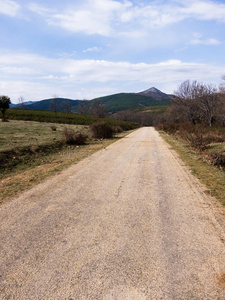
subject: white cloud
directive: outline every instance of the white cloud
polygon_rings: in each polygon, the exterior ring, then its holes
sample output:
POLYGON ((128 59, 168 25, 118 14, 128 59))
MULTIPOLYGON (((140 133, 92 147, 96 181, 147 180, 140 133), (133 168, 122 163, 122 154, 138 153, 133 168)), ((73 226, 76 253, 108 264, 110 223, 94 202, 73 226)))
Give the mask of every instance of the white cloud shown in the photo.
POLYGON ((213 20, 225 22, 225 4, 221 4, 217 2, 204 0, 176 1, 153 1, 146 5, 139 3, 134 4, 130 1, 106 0, 85 0, 77 4, 72 4, 63 10, 57 11, 57 7, 53 10, 35 3, 29 5, 30 10, 43 16, 48 25, 60 27, 68 31, 77 33, 80 32, 89 35, 96 34, 102 36, 112 36, 116 37, 118 34, 127 32, 127 36, 131 32, 146 32, 153 28, 160 28, 180 22, 188 18, 203 20, 213 20))
POLYGON ((76 55, 76 51, 72 51, 71 53, 66 52, 60 53, 58 55, 59 57, 66 58, 70 58, 76 55))
POLYGON ((51 7, 51 9, 50 9, 46 7, 42 6, 39 4, 32 2, 33 3, 29 3, 28 6, 27 6, 29 10, 42 16, 45 17, 52 14, 55 10, 55 9, 51 7))
POLYGON ((64 59, 53 59, 37 55, 8 53, 0 55, 1 75, 1 93, 9 95, 13 99, 17 99, 20 95, 24 95, 28 99, 39 100, 50 96, 55 93, 64 97, 80 98, 80 99, 87 98, 87 95, 92 98, 99 96, 93 93, 95 87, 98 86, 98 91, 104 87, 105 94, 107 94, 107 85, 110 93, 112 84, 123 92, 128 85, 133 91, 142 85, 156 86, 164 91, 166 86, 168 92, 173 92, 173 90, 168 91, 170 85, 172 88, 187 79, 196 80, 215 83, 215 79, 219 81, 221 76, 224 72, 224 66, 215 66, 206 64, 192 63, 188 63, 173 59, 153 64, 146 63, 114 62, 103 60, 86 60, 64 59), (81 88, 85 88, 85 94, 80 97, 78 94, 81 88))
POLYGON ((20 66, 22 67, 11 66, 7 66, 2 68, 2 72, 4 73, 13 75, 14 74, 24 75, 28 75, 36 73, 40 73, 40 71, 38 72, 37 70, 28 68, 26 67, 24 67, 20 66))
POLYGON ((101 51, 101 48, 95 46, 84 50, 83 51, 84 53, 93 52, 97 52, 101 51))
POLYGON ((225 22, 225 4, 221 4, 217 2, 213 1, 203 1, 199 0, 201 1, 191 1, 191 3, 190 4, 186 3, 186 7, 184 7, 181 11, 181 13, 183 13, 188 16, 198 18, 196 19, 209 20, 215 20, 225 22))
POLYGON ((221 42, 214 38, 211 38, 205 39, 201 33, 199 33, 195 32, 193 35, 194 38, 191 40, 190 44, 197 45, 220 45, 221 43, 221 42))
POLYGON ((208 38, 210 39, 204 39, 206 40, 200 39, 193 39, 191 42, 191 44, 198 45, 219 45, 222 43, 216 39, 212 38, 208 38))
POLYGON ((0 14, 3 14, 13 17, 17 15, 20 9, 20 5, 16 2, 11 0, 0 0, 0 14))
POLYGON ((26 101, 33 100, 39 100, 43 99, 47 97, 51 97, 53 94, 57 94, 55 88, 50 88, 52 87, 48 84, 41 82, 34 82, 36 81, 31 82, 27 80, 18 80, 12 79, 14 80, 6 80, 0 81, 0 88, 2 92, 2 94, 9 96, 11 100, 14 104, 18 102, 18 98, 22 95, 26 101))
POLYGON ((83 10, 85 11, 80 11, 76 12, 76 11, 63 14, 57 14, 52 17, 48 19, 48 24, 58 26, 69 31, 76 32, 81 32, 85 33, 89 35, 96 34, 100 35, 107 36, 109 35, 111 30, 109 24, 108 26, 106 18, 102 17, 101 19, 99 15, 92 14, 92 12, 83 10))
POLYGON ((69 31, 76 32, 82 32, 89 35, 96 34, 104 36, 108 36, 112 34, 112 30, 111 21, 115 21, 118 15, 122 11, 128 7, 131 6, 131 2, 126 1, 122 3, 118 1, 106 0, 87 0, 89 1, 84 1, 82 6, 78 9, 68 9, 61 13, 53 14, 49 14, 47 21, 49 25, 53 25, 61 27, 69 31))

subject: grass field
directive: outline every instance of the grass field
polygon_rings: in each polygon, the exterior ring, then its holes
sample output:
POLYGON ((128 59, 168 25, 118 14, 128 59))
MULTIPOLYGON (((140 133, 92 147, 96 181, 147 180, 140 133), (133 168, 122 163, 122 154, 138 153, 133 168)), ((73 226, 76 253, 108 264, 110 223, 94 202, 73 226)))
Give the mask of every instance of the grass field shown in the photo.
POLYGON ((11 120, 8 122, 0 122, 0 158, 1 162, 0 175, 0 203, 8 200, 45 179, 61 171, 72 164, 79 162, 80 160, 105 147, 129 133, 130 131, 121 133, 113 139, 107 140, 96 140, 88 139, 87 145, 78 146, 74 145, 68 145, 61 142, 62 138, 62 132, 65 126, 88 135, 90 134, 88 126, 78 125, 73 125, 55 124, 39 122, 11 120), (56 132, 51 129, 52 125, 56 125, 56 132))
POLYGON ((10 108, 12 109, 7 110, 6 117, 11 120, 17 120, 32 121, 52 123, 66 124, 83 125, 90 125, 96 122, 103 121, 108 124, 112 126, 120 126, 124 130, 131 130, 139 127, 139 124, 133 122, 129 122, 118 120, 111 118, 97 118, 93 116, 89 115, 86 116, 81 114, 75 113, 57 112, 56 114, 52 111, 45 111, 26 109, 10 108))
POLYGON ((0 151, 7 150, 15 149, 26 146, 33 145, 49 144, 53 143, 62 139, 62 133, 64 128, 67 127, 73 128, 76 131, 78 131, 88 135, 89 133, 89 127, 84 125, 57 124, 53 123, 46 123, 40 122, 13 120, 8 121, 10 122, 0 122, 0 151), (51 130, 51 126, 56 126, 56 131, 51 130))

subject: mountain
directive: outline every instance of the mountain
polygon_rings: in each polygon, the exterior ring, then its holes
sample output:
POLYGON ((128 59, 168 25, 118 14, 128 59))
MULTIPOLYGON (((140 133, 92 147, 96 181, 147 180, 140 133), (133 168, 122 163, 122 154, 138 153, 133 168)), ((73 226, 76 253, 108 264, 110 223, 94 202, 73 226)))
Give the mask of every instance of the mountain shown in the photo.
MULTIPOLYGON (((166 94, 157 89, 153 87, 147 90, 137 93, 120 93, 106 96, 93 99, 87 102, 90 106, 94 101, 98 101, 100 104, 105 106, 109 113, 113 114, 119 111, 141 107, 154 106, 168 105, 171 100, 171 95, 166 94)), ((33 102, 23 102, 23 108, 27 109, 46 110, 50 110, 51 102, 55 99, 51 98, 52 99, 47 99, 39 101, 33 102)), ((57 110, 62 111, 65 102, 69 103, 70 107, 71 107, 73 112, 77 112, 79 104, 83 102, 83 100, 75 100, 64 98, 57 98, 57 110)), ((12 104, 11 107, 20 107, 20 104, 12 104)))
POLYGON ((91 100, 91 101, 95 101, 96 100, 101 104, 105 106, 110 113, 115 113, 119 111, 136 108, 140 107, 168 105, 171 101, 171 95, 166 94, 155 88, 151 88, 147 90, 139 93, 122 93, 101 97, 100 98, 91 100))
MULTIPOLYGON (((23 102, 22 106, 23 104, 23 107, 27 105, 30 105, 36 102, 37 101, 27 101, 23 102)), ((21 107, 21 103, 15 104, 11 103, 10 106, 10 108, 17 108, 21 107)))
POLYGON ((151 88, 146 90, 138 93, 139 94, 145 96, 152 97, 152 98, 160 100, 165 99, 169 99, 173 96, 162 92, 156 88, 154 87, 151 88))
MULTIPOLYGON (((50 110, 50 108, 51 102, 55 99, 51 98, 49 99, 47 99, 31 103, 32 104, 26 104, 26 106, 24 102, 23 108, 28 109, 45 110, 50 110)), ((78 105, 83 101, 81 100, 73 100, 65 98, 57 98, 57 109, 58 111, 62 111, 63 110, 63 106, 65 102, 69 103, 69 104, 71 107, 72 111, 77 111, 77 109, 78 105)))

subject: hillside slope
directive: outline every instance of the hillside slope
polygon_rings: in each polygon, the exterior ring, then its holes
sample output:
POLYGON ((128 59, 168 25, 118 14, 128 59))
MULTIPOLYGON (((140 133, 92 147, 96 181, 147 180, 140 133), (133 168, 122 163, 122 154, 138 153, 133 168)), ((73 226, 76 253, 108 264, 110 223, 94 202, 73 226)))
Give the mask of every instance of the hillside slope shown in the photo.
MULTIPOLYGON (((168 105, 171 101, 171 96, 164 93, 155 88, 151 88, 147 90, 139 93, 120 93, 101 97, 93 99, 89 101, 89 105, 93 104, 94 101, 98 101, 100 104, 105 106, 109 113, 113 114, 119 111, 143 107, 154 106, 168 105)), ((23 108, 27 109, 46 110, 50 110, 50 106, 53 99, 52 97, 51 99, 47 99, 27 104, 28 103, 23 103, 23 108)), ((57 98, 57 111, 62 111, 65 109, 65 105, 62 105, 66 102, 69 104, 73 112, 78 112, 78 108, 79 104, 83 102, 83 100, 75 100, 64 98, 57 98)), ((11 107, 20 107, 20 104, 16 105, 12 104, 11 107)))
MULTIPOLYGON (((50 105, 53 99, 51 98, 52 99, 47 99, 35 102, 34 102, 31 104, 26 104, 22 107, 26 109, 44 110, 50 110, 50 105)), ((72 110, 73 111, 77 111, 77 109, 78 105, 83 101, 81 100, 73 100, 65 98, 57 98, 57 111, 63 111, 63 105, 66 101, 71 106, 72 110)))
POLYGON ((168 105, 170 102, 170 98, 156 99, 152 97, 146 96, 140 95, 142 94, 130 93, 121 93, 112 95, 109 96, 101 97, 97 99, 91 101, 98 100, 100 104, 105 105, 105 106, 110 113, 114 113, 120 111, 141 107, 151 106, 168 105))

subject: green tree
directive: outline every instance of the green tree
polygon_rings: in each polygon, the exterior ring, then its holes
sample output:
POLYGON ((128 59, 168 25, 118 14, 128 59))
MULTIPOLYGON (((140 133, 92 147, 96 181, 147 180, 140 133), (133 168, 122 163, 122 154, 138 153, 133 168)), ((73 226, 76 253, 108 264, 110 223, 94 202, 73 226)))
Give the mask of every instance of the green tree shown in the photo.
POLYGON ((0 110, 2 114, 2 121, 7 121, 6 116, 5 118, 5 113, 7 109, 9 109, 11 101, 9 97, 5 96, 0 96, 0 110))

